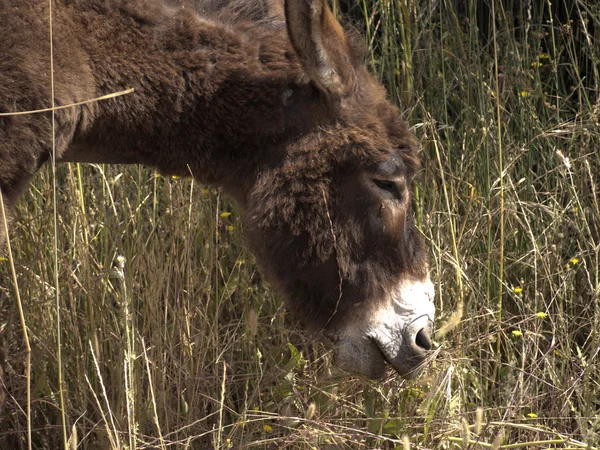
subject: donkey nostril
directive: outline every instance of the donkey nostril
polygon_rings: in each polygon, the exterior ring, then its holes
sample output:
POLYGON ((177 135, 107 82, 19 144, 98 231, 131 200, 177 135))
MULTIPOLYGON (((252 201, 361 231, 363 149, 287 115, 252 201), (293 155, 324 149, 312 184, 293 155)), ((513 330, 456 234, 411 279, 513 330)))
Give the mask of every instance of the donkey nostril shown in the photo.
POLYGON ((429 351, 432 347, 432 343, 429 334, 428 330, 426 328, 422 328, 422 329, 418 331, 415 338, 415 342, 417 346, 425 350, 429 351))

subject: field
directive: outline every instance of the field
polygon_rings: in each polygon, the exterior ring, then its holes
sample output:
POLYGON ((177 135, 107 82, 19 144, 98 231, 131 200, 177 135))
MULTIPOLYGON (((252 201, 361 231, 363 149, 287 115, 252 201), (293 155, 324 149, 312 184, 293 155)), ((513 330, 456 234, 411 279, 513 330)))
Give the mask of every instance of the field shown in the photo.
POLYGON ((391 375, 381 383, 348 376, 334 367, 329 349, 296 328, 243 246, 243 232, 235 204, 219 191, 186 179, 165 178, 143 167, 60 165, 54 181, 50 164, 40 171, 19 205, 10 235, 11 253, 0 253, 0 352, 7 394, 0 416, 0 449, 27 449, 29 428, 33 449, 480 449, 478 448, 600 449, 600 5, 594 0, 550 1, 351 0, 334 2, 334 9, 365 36, 369 47, 368 62, 398 103, 422 145, 422 168, 416 180, 414 202, 417 219, 429 247, 438 314, 435 341, 438 356, 421 378, 408 382, 391 375), (22 303, 27 342, 19 312, 22 303))

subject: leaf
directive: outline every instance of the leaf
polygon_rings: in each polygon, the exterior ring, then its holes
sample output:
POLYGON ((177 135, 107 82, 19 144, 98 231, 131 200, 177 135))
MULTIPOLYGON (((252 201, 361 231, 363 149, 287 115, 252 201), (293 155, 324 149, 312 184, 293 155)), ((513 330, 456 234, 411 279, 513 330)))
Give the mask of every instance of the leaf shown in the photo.
POLYGON ((405 421, 401 419, 393 419, 387 421, 384 425, 382 430, 384 435, 399 435, 405 428, 405 421))

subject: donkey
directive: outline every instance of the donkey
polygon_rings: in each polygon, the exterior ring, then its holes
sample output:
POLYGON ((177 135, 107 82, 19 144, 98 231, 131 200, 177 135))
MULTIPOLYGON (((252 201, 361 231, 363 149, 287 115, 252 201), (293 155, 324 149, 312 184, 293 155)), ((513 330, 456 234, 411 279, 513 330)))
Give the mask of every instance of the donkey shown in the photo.
MULTIPOLYGON (((405 377, 415 376, 432 349, 430 335, 434 320, 433 287, 429 277, 426 251, 412 215, 411 184, 419 166, 417 141, 380 84, 367 72, 360 37, 344 30, 323 0, 53 0, 54 105, 55 155, 58 162, 144 164, 166 175, 187 176, 220 187, 240 204, 247 243, 267 279, 283 294, 287 308, 309 328, 330 339, 338 367, 376 380, 385 376, 388 365, 405 377), (81 102, 132 88, 131 94, 94 102, 81 102)), ((0 114, 0 197, 9 212, 38 168, 52 156, 52 113, 5 114, 51 107, 49 15, 48 0, 4 0, 0 5, 0 114)))

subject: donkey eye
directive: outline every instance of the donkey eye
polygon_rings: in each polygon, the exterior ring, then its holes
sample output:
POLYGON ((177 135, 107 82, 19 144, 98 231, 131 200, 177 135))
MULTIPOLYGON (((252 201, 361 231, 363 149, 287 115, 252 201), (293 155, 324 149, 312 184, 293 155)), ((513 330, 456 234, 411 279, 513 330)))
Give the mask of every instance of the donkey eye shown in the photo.
POLYGON ((402 194, 396 182, 389 180, 373 179, 373 182, 382 190, 387 192, 387 193, 392 195, 395 199, 399 200, 402 198, 402 194))

